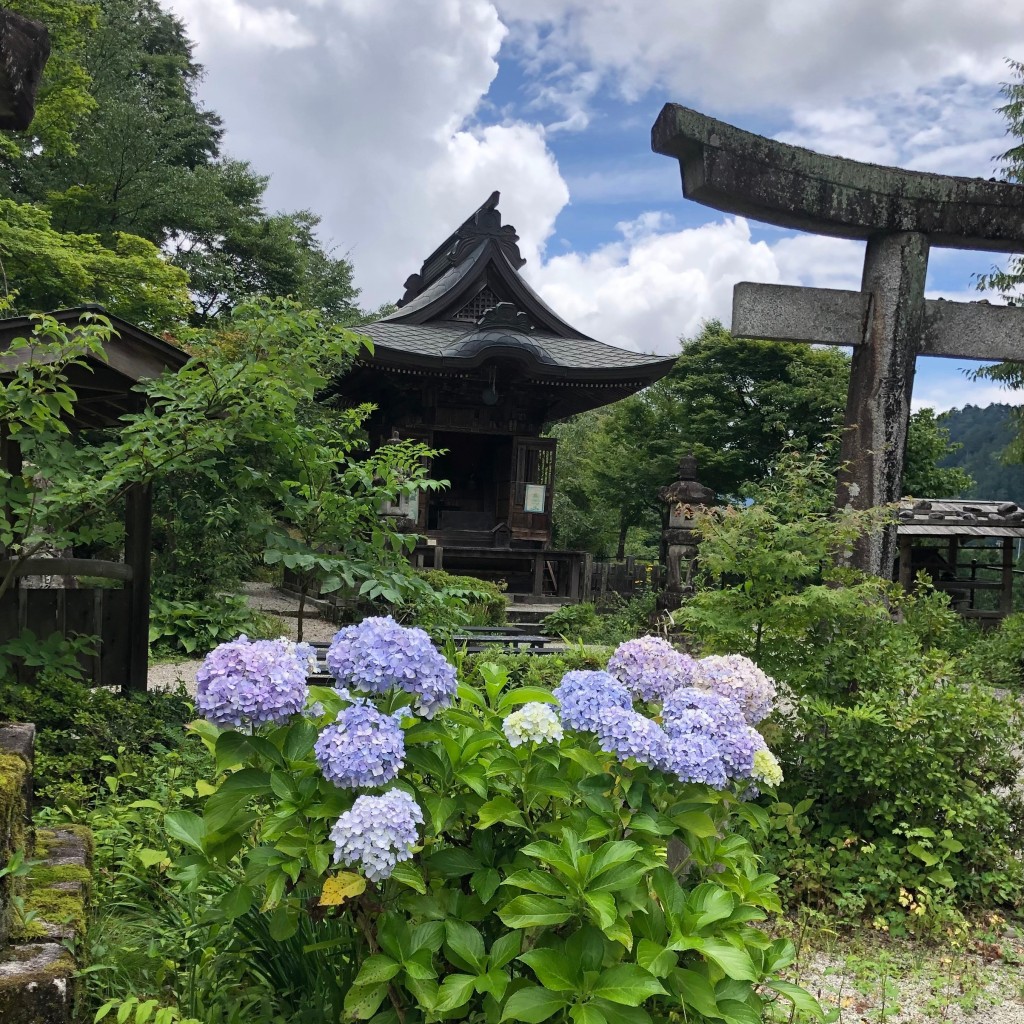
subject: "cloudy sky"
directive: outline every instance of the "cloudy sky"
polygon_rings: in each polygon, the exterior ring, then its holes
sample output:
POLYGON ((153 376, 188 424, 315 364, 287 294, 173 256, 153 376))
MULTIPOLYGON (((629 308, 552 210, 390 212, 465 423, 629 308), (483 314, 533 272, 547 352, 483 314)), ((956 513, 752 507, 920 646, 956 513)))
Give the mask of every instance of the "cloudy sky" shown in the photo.
MULTIPOLYGON (((934 171, 990 177, 1008 143, 997 107, 1008 56, 1024 60, 1024 8, 1014 0, 666 0, 644 3, 625 0, 164 0, 185 20, 207 72, 201 95, 226 120, 226 150, 271 175, 270 201, 280 209, 308 208, 322 215, 324 241, 352 259, 364 307, 396 300, 406 277, 439 242, 496 188, 502 192, 501 211, 520 233, 528 279, 566 319, 599 339, 637 350, 670 353, 708 317, 729 321, 732 287, 741 280, 858 288, 863 246, 859 243, 789 233, 712 211, 682 199, 676 163, 649 150, 649 130, 664 101, 680 102, 753 131, 830 153, 934 171)), ((962 367, 949 361, 921 359, 915 387, 915 406, 946 407, 1007 399, 997 387, 968 381, 962 367)), ((934 250, 929 273, 928 295, 972 299, 972 274, 990 269, 992 255, 934 250)))

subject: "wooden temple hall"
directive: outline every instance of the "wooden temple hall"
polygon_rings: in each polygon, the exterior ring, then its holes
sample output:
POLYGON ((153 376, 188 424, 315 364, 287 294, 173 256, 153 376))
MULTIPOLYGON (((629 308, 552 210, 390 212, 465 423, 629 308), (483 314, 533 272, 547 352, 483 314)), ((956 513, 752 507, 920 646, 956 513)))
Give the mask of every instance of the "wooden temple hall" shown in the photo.
POLYGON ((347 402, 372 402, 377 408, 369 424, 372 444, 380 445, 395 437, 420 440, 445 452, 433 462, 432 476, 451 482, 449 487, 420 497, 418 505, 402 510, 424 539, 413 554, 417 564, 508 582, 511 593, 580 600, 589 585, 586 553, 551 549, 553 496, 557 481, 556 441, 540 436, 548 423, 619 400, 644 388, 666 374, 675 360, 639 354, 601 343, 569 325, 536 294, 518 273, 524 264, 514 227, 501 224, 497 191, 431 253, 407 282, 397 312, 358 329, 374 342, 374 351, 334 384, 332 393, 347 402))

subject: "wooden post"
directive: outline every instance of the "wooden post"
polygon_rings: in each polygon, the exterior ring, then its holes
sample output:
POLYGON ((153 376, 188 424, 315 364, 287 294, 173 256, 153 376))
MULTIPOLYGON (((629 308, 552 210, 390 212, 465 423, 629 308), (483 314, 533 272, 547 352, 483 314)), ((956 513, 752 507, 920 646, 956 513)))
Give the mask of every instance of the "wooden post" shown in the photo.
POLYGON ((443 567, 443 546, 439 544, 434 547, 433 556, 433 568, 440 571, 443 567))
POLYGON ((583 602, 588 602, 592 600, 593 588, 593 555, 588 552, 584 555, 582 589, 579 599, 583 602))
POLYGON ((1013 537, 1004 537, 1002 548, 1002 586, 1000 594, 1000 615, 1005 617, 1012 613, 1013 603, 1013 537))
POLYGON ((579 555, 575 555, 571 558, 570 567, 570 572, 568 592, 567 596, 574 601, 579 601, 581 598, 580 588, 581 578, 581 564, 582 560, 579 555))
POLYGON ((543 596, 543 575, 545 570, 546 554, 544 551, 539 551, 534 554, 533 575, 533 583, 532 592, 533 596, 538 598, 543 596))
POLYGON ((913 585, 912 562, 912 537, 908 536, 899 537, 899 577, 900 583, 904 590, 909 593, 913 585))
POLYGON ((148 643, 150 604, 151 562, 152 490, 150 484, 135 484, 128 490, 126 504, 126 516, 125 563, 132 567, 132 579, 127 585, 130 589, 128 630, 130 651, 128 675, 122 684, 122 692, 146 692, 148 683, 148 643))

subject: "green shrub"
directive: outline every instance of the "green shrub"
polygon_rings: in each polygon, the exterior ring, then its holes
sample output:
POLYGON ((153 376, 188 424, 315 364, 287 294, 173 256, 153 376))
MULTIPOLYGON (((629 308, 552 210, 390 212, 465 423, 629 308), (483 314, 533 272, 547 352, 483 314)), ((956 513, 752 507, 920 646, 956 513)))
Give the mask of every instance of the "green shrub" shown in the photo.
POLYGON ((214 599, 195 601, 180 601, 154 597, 152 602, 149 635, 151 648, 158 655, 189 655, 195 657, 204 655, 220 643, 235 639, 242 633, 252 638, 274 638, 282 634, 279 621, 251 607, 243 595, 223 595, 214 599))
POLYGON ((977 637, 964 654, 962 664, 965 671, 972 679, 1019 694, 1024 690, 1024 613, 1017 613, 1002 620, 996 628, 978 633, 977 637))
POLYGON ((492 664, 507 674, 511 685, 519 687, 539 687, 550 689, 556 687, 565 673, 572 670, 595 670, 604 668, 611 653, 610 648, 588 647, 578 647, 552 654, 542 655, 494 651, 465 656, 461 661, 461 668, 467 679, 477 676, 482 666, 492 664))
POLYGON ((611 609, 599 613, 594 604, 589 602, 562 606, 543 619, 542 628, 547 634, 560 636, 570 641, 615 646, 624 641, 650 633, 650 620, 655 607, 656 596, 653 592, 636 596, 626 601, 616 597, 617 603, 612 605, 611 609))
POLYGON ((22 685, 6 681, 0 682, 0 721, 33 721, 37 728, 36 793, 43 801, 78 805, 87 800, 91 789, 112 773, 112 763, 172 748, 180 743, 182 725, 192 717, 192 703, 185 691, 121 695, 104 688, 90 688, 77 681, 56 674, 44 684, 22 685))
MULTIPOLYGON (((463 625, 476 626, 500 626, 506 622, 507 601, 504 595, 508 585, 503 582, 497 583, 466 576, 453 575, 438 569, 418 569, 418 575, 440 594, 452 600, 464 603, 467 617, 463 625)), ((443 611, 440 615, 433 607, 418 606, 408 617, 409 621, 428 629, 438 624, 444 616, 443 611)))

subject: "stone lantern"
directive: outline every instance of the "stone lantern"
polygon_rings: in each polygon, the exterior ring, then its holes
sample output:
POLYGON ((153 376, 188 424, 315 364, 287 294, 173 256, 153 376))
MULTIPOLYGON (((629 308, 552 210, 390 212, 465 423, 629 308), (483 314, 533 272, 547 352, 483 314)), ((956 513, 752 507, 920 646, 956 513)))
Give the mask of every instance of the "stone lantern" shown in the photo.
POLYGON ((697 526, 700 508, 714 503, 715 491, 697 481, 697 460, 692 454, 681 457, 678 466, 678 477, 674 482, 658 490, 658 498, 666 506, 661 547, 661 559, 666 568, 666 584, 658 600, 658 609, 664 613, 680 607, 684 599, 692 595, 699 541, 697 526))

